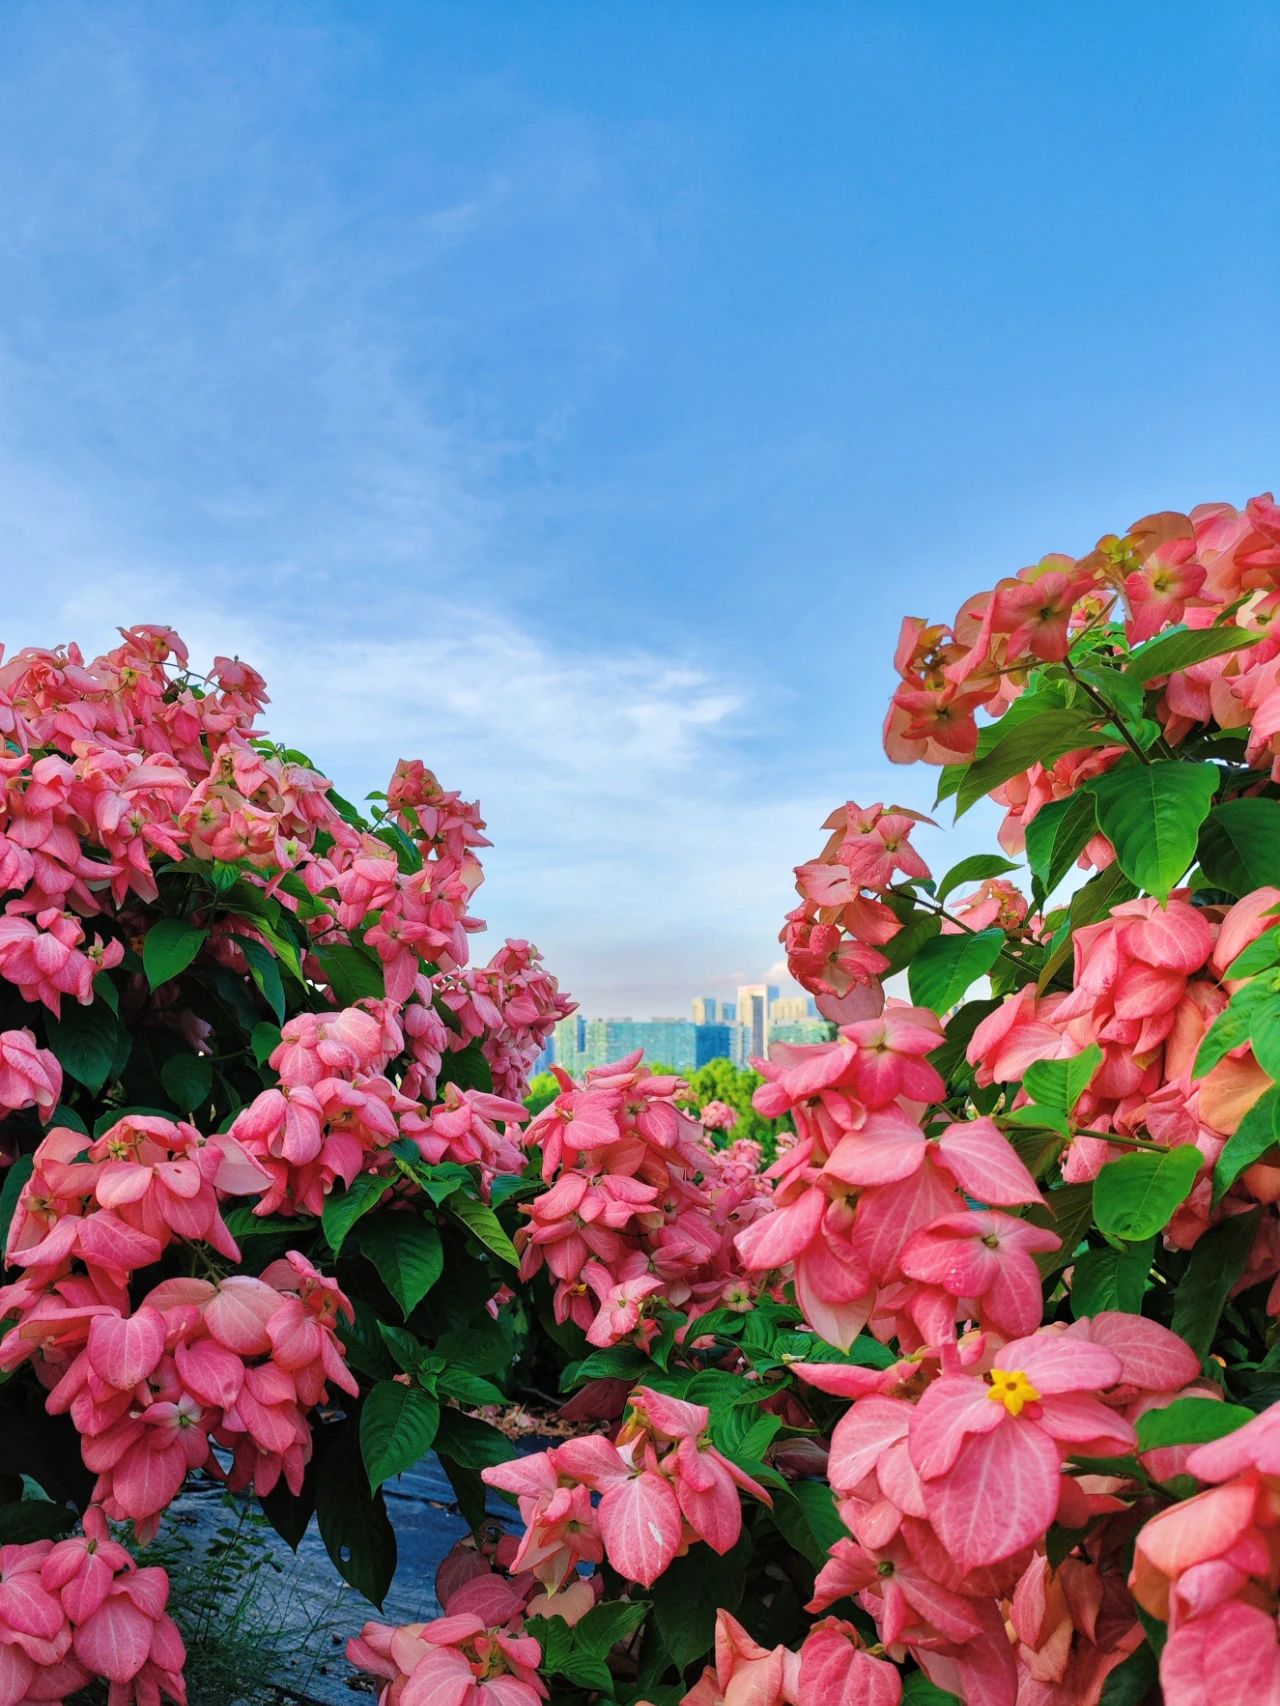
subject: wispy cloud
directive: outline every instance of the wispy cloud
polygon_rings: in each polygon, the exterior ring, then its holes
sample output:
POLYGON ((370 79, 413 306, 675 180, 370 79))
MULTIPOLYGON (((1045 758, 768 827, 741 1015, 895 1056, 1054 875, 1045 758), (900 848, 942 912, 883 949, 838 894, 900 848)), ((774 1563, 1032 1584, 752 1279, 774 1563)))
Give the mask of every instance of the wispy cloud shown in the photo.
MULTIPOLYGON (((628 360, 627 336, 654 261, 687 216, 680 171, 666 171, 659 234, 649 188, 671 140, 652 118, 635 131, 540 100, 511 76, 454 76, 426 52, 396 99, 387 42, 305 7, 219 9, 179 34, 134 7, 18 7, 0 14, 0 471, 4 642, 109 644, 116 622, 172 621, 201 658, 238 651, 269 677, 272 731, 305 748, 353 796, 382 785, 399 756, 421 755, 447 783, 482 800, 494 840, 481 907, 496 933, 532 936, 587 1007, 601 1012, 680 1010, 691 993, 724 993, 771 962, 795 864, 820 845, 820 821, 845 793, 927 806, 928 779, 890 774, 873 741, 850 751, 815 710, 804 751, 779 736, 803 721, 805 650, 739 646, 730 633, 733 599, 751 608, 749 578, 725 571, 726 600, 704 625, 670 618, 671 576, 630 560, 627 594, 609 576, 622 551, 582 569, 583 537, 605 541, 650 519, 723 550, 723 516, 794 472, 777 456, 673 426, 632 439, 654 449, 598 459, 584 440, 602 382, 628 360)), ((638 554, 662 558, 660 532, 638 554)))

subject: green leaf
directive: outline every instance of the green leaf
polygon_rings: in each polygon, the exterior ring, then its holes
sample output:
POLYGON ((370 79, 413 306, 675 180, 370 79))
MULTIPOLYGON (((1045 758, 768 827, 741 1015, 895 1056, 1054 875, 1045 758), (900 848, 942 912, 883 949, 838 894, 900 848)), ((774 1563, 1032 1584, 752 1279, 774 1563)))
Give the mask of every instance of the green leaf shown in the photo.
POLYGON ((391 1183, 388 1179, 368 1174, 359 1174, 345 1191, 334 1191, 326 1200, 322 1215, 322 1225, 325 1236, 335 1257, 340 1253, 346 1237, 358 1220, 371 1211, 382 1198, 391 1183))
POLYGON ((1273 1085, 1246 1111, 1235 1131, 1227 1140, 1215 1164, 1213 1178, 1213 1197, 1216 1204, 1241 1174, 1280 1140, 1280 1086, 1273 1085))
POLYGON ((398 1159, 404 1172, 439 1206, 461 1189, 472 1186, 473 1178, 467 1168, 459 1163, 428 1163, 424 1161, 416 1144, 408 1138, 400 1138, 390 1145, 390 1150, 398 1159))
POLYGON ((395 1571, 396 1543, 381 1491, 369 1492, 354 1430, 345 1431, 345 1437, 327 1447, 317 1472, 316 1515, 320 1535, 329 1556, 342 1578, 380 1609, 395 1571))
POLYGON ((902 1706, 963 1706, 958 1697, 932 1683, 922 1671, 916 1671, 903 1679, 902 1706))
POLYGON ((413 1372, 422 1367, 425 1362, 440 1360, 429 1358, 424 1346, 412 1333, 378 1319, 377 1331, 381 1340, 402 1372, 413 1372))
POLYGON ((1251 978, 1270 969, 1280 961, 1280 931, 1273 926, 1263 935, 1251 942, 1231 963, 1227 971, 1227 980, 1251 978))
POLYGON ((1135 732, 1144 720, 1144 691, 1141 683, 1120 670, 1101 663, 1074 666, 1074 676, 1101 697, 1130 731, 1135 732))
POLYGON ((614 1678, 608 1667, 602 1661, 574 1651, 565 1661, 561 1670, 566 1679, 577 1687, 589 1691, 598 1697, 612 1692, 614 1678))
POLYGON ((889 964, 881 976, 888 978, 903 970, 913 962, 925 944, 938 937, 941 929, 941 921, 936 914, 915 911, 907 911, 906 922, 893 938, 883 946, 883 953, 889 964))
POLYGON ((525 1623, 525 1633, 538 1640, 542 1650, 542 1658, 538 1669, 545 1673, 562 1674, 563 1667, 570 1659, 574 1644, 573 1632, 563 1618, 556 1616, 528 1618, 525 1623))
POLYGON ((1121 870, 1136 885, 1166 903, 1170 891, 1195 858, 1199 828, 1208 813, 1221 777, 1215 766, 1173 760, 1121 766, 1089 781, 1083 788, 1094 796, 1099 828, 1114 847, 1121 870))
POLYGON ((1125 1248, 1109 1246, 1089 1250, 1075 1261, 1071 1284, 1071 1304, 1076 1318, 1080 1319, 1107 1311, 1120 1311, 1132 1314, 1140 1313, 1142 1300, 1148 1285, 1155 1239, 1148 1238, 1125 1248))
POLYGON ((447 1052, 443 1055, 439 1085, 452 1084, 464 1089, 475 1089, 487 1094, 493 1093, 492 1070, 478 1039, 457 1052, 447 1052))
POLYGON ((272 1527, 295 1553, 307 1531, 315 1508, 315 1476, 309 1472, 300 1495, 293 1494, 282 1477, 269 1494, 258 1496, 263 1514, 272 1527))
POLYGON ((975 934, 937 935, 922 946, 908 968, 908 983, 913 1004, 929 1007, 941 1014, 950 1010, 978 978, 987 975, 1005 944, 1005 933, 998 929, 988 929, 975 934))
POLYGON ((818 1570, 825 1563, 839 1539, 848 1538, 848 1532, 838 1513, 834 1493, 824 1480, 802 1480, 789 1483, 786 1491, 775 1500, 774 1520, 786 1539, 818 1570))
POLYGON ((612 1601, 595 1606, 573 1626, 574 1644, 592 1657, 604 1659, 618 1642, 628 1637, 640 1624, 648 1614, 650 1607, 647 1601, 612 1601))
POLYGON ((386 818, 375 832, 376 837, 392 848, 396 852, 399 869, 403 874, 412 875, 422 871, 423 861, 421 853, 400 825, 392 819, 386 818))
POLYGON ((180 1055, 172 1057, 162 1065, 160 1076, 166 1092, 180 1111, 190 1112, 203 1107, 210 1099, 213 1082, 213 1063, 206 1055, 180 1055))
POLYGON ((440 1407, 436 1398, 421 1388, 390 1379, 379 1382, 366 1397, 360 1413, 360 1437, 361 1451, 371 1490, 375 1491, 389 1478, 413 1466, 429 1451, 436 1435, 440 1419, 440 1407))
MULTIPOLYGON (((1092 706, 1088 711, 1044 708, 1036 715, 1026 717, 998 737, 990 750, 969 764, 956 789, 957 816, 961 815, 979 799, 1037 762, 1047 767, 1070 751, 1113 744, 1113 738, 1095 729, 1098 713, 1092 706)), ((1008 724, 1009 713, 996 728, 1008 724)))
POLYGON ((231 939, 235 941, 245 955, 251 978, 282 1025, 285 1017, 285 999, 282 980, 276 959, 267 947, 255 940, 243 935, 234 935, 231 939))
POLYGON ((1102 1062, 1102 1051, 1096 1044, 1090 1044, 1077 1055, 1063 1060, 1036 1061, 1027 1067, 1023 1081, 1024 1087, 1035 1103, 1068 1116, 1072 1114, 1078 1101, 1102 1062))
POLYGON ((462 1405, 474 1408, 492 1404, 500 1405, 505 1401, 503 1392, 490 1381, 466 1369, 448 1368, 439 1374, 436 1384, 442 1394, 462 1405))
POLYGON ((505 1371, 512 1360, 510 1342, 501 1325, 482 1313, 480 1319, 474 1319, 467 1328, 445 1332, 436 1342, 436 1354, 444 1358, 451 1368, 468 1370, 477 1374, 492 1374, 505 1371))
POLYGON ((1099 1700, 1099 1706, 1144 1706, 1159 1697, 1155 1692, 1158 1681, 1158 1658, 1150 1645, 1143 1643, 1108 1675, 1099 1700))
POLYGON ((1001 1004, 997 998, 970 1000, 950 1015, 944 1024, 945 1040, 929 1054, 928 1060, 948 1083, 965 1067, 968 1047, 977 1026, 1001 1004))
POLYGON ((44 1498, 31 1498, 0 1505, 0 1545, 16 1545, 63 1537, 74 1525, 77 1517, 69 1508, 44 1498))
POLYGON ((1166 1446, 1205 1443, 1225 1436, 1254 1419, 1254 1412, 1245 1407, 1205 1397, 1178 1398, 1164 1407, 1147 1411, 1138 1419, 1136 1426, 1139 1452, 1144 1452, 1166 1446))
POLYGON ((317 947, 314 951, 335 998, 342 1006, 349 1006, 366 997, 381 998, 385 993, 384 978, 380 963, 370 954, 355 945, 340 944, 317 947))
POLYGON ((742 1599, 745 1579, 744 1546, 742 1542, 721 1558, 703 1546, 675 1560, 651 1587, 655 1621, 664 1646, 672 1661, 682 1670, 708 1652, 713 1642, 717 1609, 735 1613, 742 1599))
POLYGON ((1073 866, 1087 843, 1097 832, 1096 808, 1092 795, 1086 792, 1073 792, 1068 798, 1042 806, 1026 828, 1026 858, 1042 896, 1051 894, 1073 866))
POLYGON ((446 1457, 441 1457, 441 1465, 457 1500, 459 1514, 472 1534, 477 1534, 488 1525, 486 1505, 488 1491, 478 1471, 464 1466, 446 1457))
POLYGON ((1229 625, 1198 630, 1186 630, 1167 632, 1135 649, 1127 666, 1127 674, 1144 684, 1187 668, 1197 663, 1256 643, 1261 635, 1229 625))
POLYGON ((1210 1071, 1230 1050, 1251 1039, 1251 1017, 1247 1006, 1233 1002, 1219 1014, 1204 1037, 1197 1053, 1193 1071, 1193 1078, 1200 1078, 1210 1071))
POLYGON ((1074 1251, 1093 1223, 1093 1186, 1087 1183, 1074 1184, 1059 1184, 1045 1193, 1045 1203, 1031 1205, 1023 1217, 1031 1223, 1044 1227, 1056 1233, 1062 1241, 1060 1251, 1037 1252, 1034 1259, 1041 1274, 1046 1276, 1070 1263, 1074 1251))
POLYGON ((28 1153, 17 1157, 5 1171, 3 1177, 3 1184, 0 1188, 0 1255, 5 1250, 11 1223, 22 1189, 34 1172, 34 1157, 28 1153))
POLYGON ((143 964, 149 985, 153 989, 181 974, 195 959, 208 935, 207 928, 194 925, 185 919, 168 918, 156 921, 147 932, 143 944, 143 964))
POLYGON ((364 1300, 357 1297, 351 1300, 354 1313, 354 1321, 348 1323, 345 1318, 339 1317, 338 1333, 346 1352, 348 1365, 354 1370, 373 1379, 389 1377, 395 1372, 398 1365, 389 1354, 383 1335, 385 1324, 381 1322, 375 1309, 364 1300))
POLYGON ((1105 1164, 1095 1179, 1093 1190, 1094 1219, 1103 1234, 1131 1241, 1146 1239, 1164 1230, 1176 1209, 1190 1193, 1204 1159, 1195 1145, 1184 1145, 1161 1152, 1133 1151, 1105 1164))
POLYGON ((599 1379, 616 1379, 638 1381, 645 1375, 649 1366, 648 1360, 635 1347, 619 1345, 592 1351, 580 1363, 567 1365, 561 1374, 561 1389, 567 1391, 590 1380, 599 1379))
POLYGON ((519 1267, 519 1255, 491 1207, 459 1192, 450 1197, 447 1203, 448 1211, 464 1225, 486 1248, 513 1267, 519 1267))
MULTIPOLYGON (((1253 1053, 1259 1065, 1273 1080, 1280 1081, 1280 998, 1273 993, 1259 991, 1262 998, 1248 1004, 1247 1012, 1251 1021, 1253 1053)), ((1268 982, 1275 977, 1275 973, 1268 973, 1268 982)))
POLYGON ((121 1036, 120 1028, 114 1015, 104 1004, 96 1003, 87 1008, 64 1002, 62 1017, 47 1021, 48 1042, 66 1073, 95 1094, 101 1091, 111 1074, 121 1036))
POLYGON ((456 1409, 446 1409, 442 1413, 435 1444, 437 1453, 468 1469, 481 1469, 510 1461, 515 1455, 514 1448, 500 1431, 479 1419, 456 1409))
MULTIPOLYGON (((1020 1159, 1037 1183, 1046 1178, 1065 1145, 1066 1137, 1048 1128, 1052 1119, 1060 1118, 1050 1113, 1050 1119, 1042 1123, 1038 1132, 1007 1132, 1006 1136, 1020 1159)), ((1030 1112, 1034 1110, 1015 1110, 1007 1117, 1016 1118, 1022 1112, 1030 1112)))
POLYGON ((1256 1207, 1241 1214, 1231 1215, 1211 1228, 1197 1241, 1186 1269, 1178 1285, 1171 1324, 1173 1331, 1186 1340, 1203 1362, 1213 1342, 1228 1295, 1242 1274, 1254 1240, 1261 1209, 1256 1207))
POLYGON ((440 1277, 444 1267, 443 1248, 438 1228, 411 1210, 385 1213, 360 1221, 355 1240, 360 1253, 373 1262, 383 1282, 407 1318, 440 1277))
POLYGON ((281 1031, 279 1026, 264 1021, 254 1026, 250 1038, 250 1045, 256 1061, 259 1066, 265 1065, 270 1055, 281 1043, 281 1031))
POLYGON ((989 878, 1002 875, 1017 868, 1016 863, 1001 856, 990 854, 976 854, 961 860, 944 876, 938 886, 935 897, 940 905, 952 891, 971 883, 980 883, 989 878))
POLYGON ((1239 897, 1265 886, 1280 884, 1280 801, 1260 798, 1239 798, 1222 803, 1211 812, 1199 836, 1198 861, 1212 886, 1239 897))

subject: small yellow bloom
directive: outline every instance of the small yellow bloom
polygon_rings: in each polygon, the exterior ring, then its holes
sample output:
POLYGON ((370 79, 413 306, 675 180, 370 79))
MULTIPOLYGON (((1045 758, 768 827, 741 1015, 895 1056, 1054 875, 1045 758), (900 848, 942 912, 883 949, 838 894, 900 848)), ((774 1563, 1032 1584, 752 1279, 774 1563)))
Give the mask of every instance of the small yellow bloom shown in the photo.
POLYGON ((1040 1394, 1022 1370, 1009 1371, 993 1369, 990 1376, 991 1382, 988 1398, 1003 1405, 1012 1416, 1017 1417, 1027 1403, 1038 1401, 1040 1394))

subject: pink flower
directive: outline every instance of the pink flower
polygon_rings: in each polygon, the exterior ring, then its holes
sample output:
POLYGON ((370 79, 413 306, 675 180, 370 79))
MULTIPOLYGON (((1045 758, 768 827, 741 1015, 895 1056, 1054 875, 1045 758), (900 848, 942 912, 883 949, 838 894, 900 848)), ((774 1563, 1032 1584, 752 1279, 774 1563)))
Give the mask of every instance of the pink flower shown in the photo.
POLYGON ((897 1706, 902 1697, 902 1678, 894 1665, 867 1652, 861 1637, 852 1624, 830 1616, 816 1624, 800 1648, 800 1706, 870 1706, 897 1706))
POLYGON ((995 1563, 1039 1539, 1052 1523, 1057 1508, 1062 1460, 1070 1451, 1096 1455, 1128 1451, 1134 1443, 1133 1429, 1094 1394, 1121 1379, 1121 1361, 1107 1349, 1048 1328, 1004 1346, 989 1376, 945 1375, 926 1390, 910 1421, 910 1457, 921 1479, 929 1519, 962 1570, 995 1563))
POLYGON ((538 1706, 548 1695, 536 1672, 543 1653, 537 1641, 519 1632, 520 1625, 489 1627, 478 1616, 459 1613, 396 1629, 374 1623, 366 1624, 360 1637, 347 1644, 351 1663, 386 1680, 379 1697, 379 1706, 538 1706))
POLYGON ((1054 1233, 1007 1215, 989 1211, 946 1216, 915 1232, 904 1248, 900 1260, 903 1271, 912 1278, 939 1286, 957 1300, 971 1301, 983 1324, 1010 1338, 1031 1333, 1040 1323, 1043 1304, 1040 1274, 1031 1255, 1057 1249, 1061 1241, 1054 1233))
POLYGON ((35 1107, 42 1122, 46 1123, 60 1099, 62 1087, 62 1070, 56 1056, 49 1050, 38 1047, 33 1033, 29 1029, 0 1031, 0 1112, 15 1112, 28 1107, 35 1107))
POLYGON ((685 1696, 681 1706, 801 1706, 800 1656, 780 1646, 767 1650, 760 1646, 730 1613, 722 1609, 717 1612, 713 1666, 708 1666, 698 1684, 685 1696))

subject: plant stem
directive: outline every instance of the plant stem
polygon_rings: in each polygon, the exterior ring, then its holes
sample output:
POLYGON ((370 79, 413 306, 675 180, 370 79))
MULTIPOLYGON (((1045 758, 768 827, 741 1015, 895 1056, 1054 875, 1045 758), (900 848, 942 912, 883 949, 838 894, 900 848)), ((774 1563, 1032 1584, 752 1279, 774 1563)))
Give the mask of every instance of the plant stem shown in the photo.
POLYGON ((1117 709, 1108 703, 1104 697, 1078 675, 1069 658, 1063 660, 1063 666, 1067 674, 1106 715, 1107 719, 1115 726, 1124 742, 1141 763, 1148 766, 1152 761, 1128 728, 1117 709))
MULTIPOLYGON (((975 935, 980 934, 940 904, 921 892, 909 887, 891 885, 886 892, 906 897, 924 909, 951 923, 964 933, 975 935)), ((1028 968, 1023 960, 1005 945, 1000 948, 1000 955, 1025 972, 1028 968)))
MULTIPOLYGON (((1071 1131, 1068 1139, 1083 1136, 1099 1139, 1113 1145, 1168 1154, 1167 1146, 1149 1140, 1096 1130, 1091 1128, 1079 1128, 1071 1131)), ((1030 1125, 1022 1121, 996 1115, 994 1122, 1003 1129, 1052 1131, 1057 1135, 1062 1136, 1057 1127, 1047 1124, 1040 1126, 1030 1125)))
POLYGON ((1072 1136, 1085 1136, 1099 1139, 1115 1145, 1167 1154, 1169 1150, 1167 1146, 1148 1140, 1124 1136, 1113 1133, 1104 1132, 1089 1128, 1081 1128, 1072 1132, 1072 1136))

